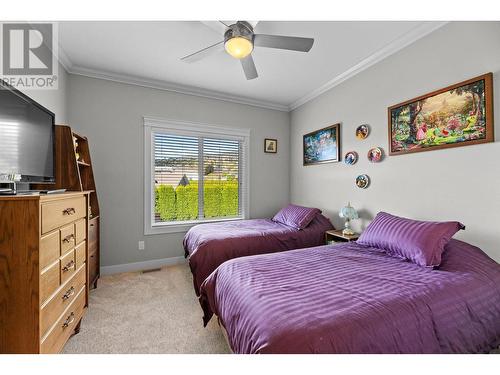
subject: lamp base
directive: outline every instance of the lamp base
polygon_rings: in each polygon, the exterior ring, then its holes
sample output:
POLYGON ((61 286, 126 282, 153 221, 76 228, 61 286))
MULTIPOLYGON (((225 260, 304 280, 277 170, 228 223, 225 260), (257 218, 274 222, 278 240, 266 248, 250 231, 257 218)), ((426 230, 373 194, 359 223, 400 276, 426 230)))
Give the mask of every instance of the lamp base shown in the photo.
POLYGON ((352 229, 348 228, 344 228, 346 229, 343 229, 342 234, 345 235, 351 236, 355 234, 355 233, 352 229))

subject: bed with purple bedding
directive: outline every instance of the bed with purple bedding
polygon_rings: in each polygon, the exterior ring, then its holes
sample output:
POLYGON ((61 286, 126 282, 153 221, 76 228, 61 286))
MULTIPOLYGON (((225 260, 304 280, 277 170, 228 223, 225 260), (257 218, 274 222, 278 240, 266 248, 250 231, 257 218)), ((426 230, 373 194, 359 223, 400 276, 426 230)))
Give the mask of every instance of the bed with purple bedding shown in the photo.
POLYGON ((358 244, 354 242, 236 259, 226 262, 207 278, 201 288, 200 302, 204 311, 205 325, 215 313, 226 330, 231 349, 236 353, 486 353, 500 344, 500 266, 478 248, 457 240, 452 240, 446 245, 441 265, 437 268, 424 267, 389 255, 380 249, 358 244))
POLYGON ((192 227, 187 233, 183 242, 186 255, 189 259, 189 263, 193 276, 195 292, 199 296, 199 288, 206 277, 212 273, 219 265, 228 260, 239 257, 317 246, 325 242, 324 232, 333 228, 329 219, 318 213, 307 227, 300 230, 269 219, 255 219, 203 224, 192 227))

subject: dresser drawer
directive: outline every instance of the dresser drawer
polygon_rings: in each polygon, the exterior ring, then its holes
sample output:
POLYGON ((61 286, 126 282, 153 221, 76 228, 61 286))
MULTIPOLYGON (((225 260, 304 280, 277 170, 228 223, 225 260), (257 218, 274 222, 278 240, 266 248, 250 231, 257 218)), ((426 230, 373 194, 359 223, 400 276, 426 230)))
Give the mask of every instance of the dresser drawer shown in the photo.
POLYGON ((80 218, 85 217, 86 213, 86 207, 85 196, 70 198, 47 202, 41 204, 41 223, 42 233, 46 233, 52 230, 72 222, 80 218))
POLYGON ((88 266, 89 270, 89 285, 94 282, 98 274, 98 256, 97 252, 92 252, 94 253, 89 254, 88 266))
POLYGON ((63 283, 71 277, 75 272, 75 254, 73 250, 60 258, 60 273, 61 283, 63 283))
POLYGON ((74 224, 70 224, 60 229, 61 251, 61 255, 63 255, 74 248, 75 244, 75 228, 74 224))
POLYGON ((76 267, 77 269, 81 267, 85 262, 86 255, 86 251, 85 246, 86 248, 86 243, 85 241, 75 247, 75 257, 76 267))
POLYGON ((40 326, 41 337, 43 337, 55 322, 76 297, 78 291, 85 285, 86 273, 85 267, 81 267, 72 278, 65 283, 59 290, 41 309, 40 317, 41 327, 40 326))
POLYGON ((44 269, 49 265, 53 263, 59 258, 60 254, 60 232, 56 230, 44 236, 40 240, 40 269, 44 269))
POLYGON ((82 219, 75 222, 74 227, 75 225, 75 230, 76 244, 80 244, 82 241, 86 239, 86 219, 82 219))
POLYGON ((56 323, 45 338, 41 341, 40 348, 40 352, 44 354, 55 353, 59 353, 67 340, 71 335, 83 315, 85 304, 85 286, 78 293, 75 299, 59 318, 56 323))
POLYGON ((42 272, 40 276, 40 304, 46 301, 56 290, 60 284, 60 268, 59 261, 57 261, 42 272))
MULTIPOLYGON (((97 249, 98 244, 99 228, 99 219, 97 218, 93 218, 95 219, 89 220, 89 226, 88 239, 89 249, 97 249)), ((91 252, 90 250, 89 253, 91 252)))

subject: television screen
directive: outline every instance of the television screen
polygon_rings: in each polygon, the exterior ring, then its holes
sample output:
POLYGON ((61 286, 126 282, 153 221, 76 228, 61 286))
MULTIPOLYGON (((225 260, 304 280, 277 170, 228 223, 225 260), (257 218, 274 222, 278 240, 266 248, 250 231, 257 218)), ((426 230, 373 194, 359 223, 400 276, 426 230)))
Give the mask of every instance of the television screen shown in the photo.
POLYGON ((0 90, 0 174, 20 174, 22 182, 54 182, 54 114, 49 111, 28 97, 13 88, 1 85, 0 90))

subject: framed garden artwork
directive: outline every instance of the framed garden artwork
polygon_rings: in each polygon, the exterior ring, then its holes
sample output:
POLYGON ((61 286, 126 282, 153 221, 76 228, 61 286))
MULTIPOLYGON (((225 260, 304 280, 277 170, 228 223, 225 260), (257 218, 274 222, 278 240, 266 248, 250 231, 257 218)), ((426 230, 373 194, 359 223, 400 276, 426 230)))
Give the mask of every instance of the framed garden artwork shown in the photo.
POLYGON ((303 135, 303 166, 318 164, 322 163, 339 162, 340 158, 340 124, 337 124, 303 135))
POLYGON ((493 108, 492 72, 484 75, 450 86, 388 108, 389 154, 395 155, 469 145, 494 141, 493 108))

